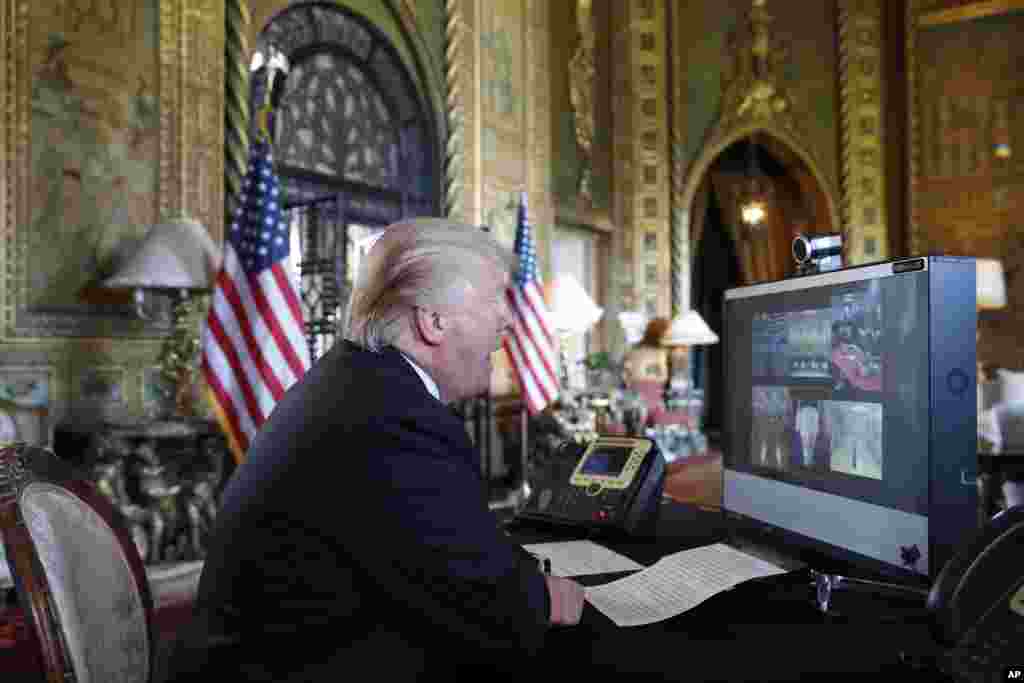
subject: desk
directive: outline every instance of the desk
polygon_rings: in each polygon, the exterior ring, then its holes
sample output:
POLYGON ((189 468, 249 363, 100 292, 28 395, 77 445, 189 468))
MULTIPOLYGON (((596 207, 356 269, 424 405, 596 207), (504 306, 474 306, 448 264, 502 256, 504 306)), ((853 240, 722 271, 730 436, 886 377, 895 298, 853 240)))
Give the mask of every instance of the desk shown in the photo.
MULTIPOLYGON (((575 672, 574 679, 586 680, 588 674, 627 674, 622 680, 708 681, 793 681, 878 680, 880 673, 896 673, 901 681, 941 681, 937 674, 912 671, 898 660, 900 651, 929 652, 933 641, 923 620, 880 620, 879 614, 898 615, 900 606, 872 597, 848 595, 836 606, 848 615, 847 619, 824 616, 816 610, 808 584, 791 578, 748 583, 721 593, 682 615, 652 625, 620 628, 587 603, 581 623, 576 627, 553 628, 540 666, 575 672)), ((670 501, 664 502, 655 539, 592 539, 647 566, 666 554, 718 541, 724 531, 721 514, 670 501)), ((556 532, 532 526, 512 525, 507 528, 517 543, 579 539, 579 534, 556 532)), ((626 574, 577 577, 582 585, 599 585, 626 574)))

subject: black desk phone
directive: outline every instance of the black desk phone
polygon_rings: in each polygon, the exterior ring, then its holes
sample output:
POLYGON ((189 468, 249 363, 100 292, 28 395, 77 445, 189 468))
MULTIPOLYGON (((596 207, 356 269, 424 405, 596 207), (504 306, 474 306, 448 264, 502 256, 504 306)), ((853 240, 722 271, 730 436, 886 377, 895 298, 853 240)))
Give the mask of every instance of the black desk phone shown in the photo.
POLYGON ((645 535, 652 533, 664 487, 666 461, 652 438, 601 436, 584 446, 578 446, 569 458, 574 464, 568 476, 564 468, 557 468, 531 482, 532 493, 518 514, 517 519, 580 527, 593 531, 608 530, 645 535))

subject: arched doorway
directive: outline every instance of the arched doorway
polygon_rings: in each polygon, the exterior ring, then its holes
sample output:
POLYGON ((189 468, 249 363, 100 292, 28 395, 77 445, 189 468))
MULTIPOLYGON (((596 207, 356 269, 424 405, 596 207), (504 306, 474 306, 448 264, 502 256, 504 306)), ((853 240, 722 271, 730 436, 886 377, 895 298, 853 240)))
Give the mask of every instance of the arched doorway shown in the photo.
MULTIPOLYGON (((275 168, 280 177, 285 207, 293 213, 293 255, 300 273, 305 318, 312 358, 322 355, 341 332, 355 264, 366 241, 389 224, 408 217, 441 215, 441 150, 436 115, 387 36, 360 15, 332 2, 299 2, 291 5, 274 16, 260 34, 257 50, 272 45, 287 57, 290 67, 271 130, 275 145, 275 168)), ((263 96, 254 86, 253 98, 263 96)))
MULTIPOLYGON (((796 268, 791 253, 792 242, 797 233, 822 234, 834 232, 829 201, 822 187, 805 161, 782 141, 760 130, 722 146, 718 154, 707 165, 694 194, 690 236, 695 256, 691 273, 691 305, 717 334, 723 335, 723 295, 730 287, 790 277, 796 268), (748 183, 751 175, 755 175, 766 192, 767 203, 763 221, 754 227, 743 223, 740 210, 741 191, 748 183)), ((711 434, 719 432, 722 426, 724 366, 722 345, 695 348, 693 363, 694 383, 705 391, 704 429, 711 434)))

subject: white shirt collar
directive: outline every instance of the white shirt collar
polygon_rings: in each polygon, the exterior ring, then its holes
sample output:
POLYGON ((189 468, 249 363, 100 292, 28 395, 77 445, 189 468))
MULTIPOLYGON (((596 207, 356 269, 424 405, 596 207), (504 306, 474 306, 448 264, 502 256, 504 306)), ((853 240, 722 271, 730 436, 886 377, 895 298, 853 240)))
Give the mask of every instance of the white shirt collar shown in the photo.
POLYGON ((430 394, 436 399, 440 401, 439 389, 435 381, 417 364, 408 356, 402 352, 402 356, 410 365, 419 376, 430 394))

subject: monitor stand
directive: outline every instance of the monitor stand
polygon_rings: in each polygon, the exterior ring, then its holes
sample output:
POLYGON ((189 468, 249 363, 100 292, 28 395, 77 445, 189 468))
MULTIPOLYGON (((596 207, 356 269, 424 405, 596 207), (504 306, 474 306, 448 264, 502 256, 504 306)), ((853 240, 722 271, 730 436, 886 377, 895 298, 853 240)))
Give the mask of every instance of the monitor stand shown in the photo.
MULTIPOLYGON (((920 608, 922 617, 927 617, 928 612, 926 604, 929 590, 911 585, 858 578, 820 572, 811 568, 810 573, 814 584, 817 607, 824 614, 833 614, 833 597, 838 593, 859 593, 869 600, 873 599, 896 602, 920 608)), ((905 610, 900 614, 906 614, 905 610)))

